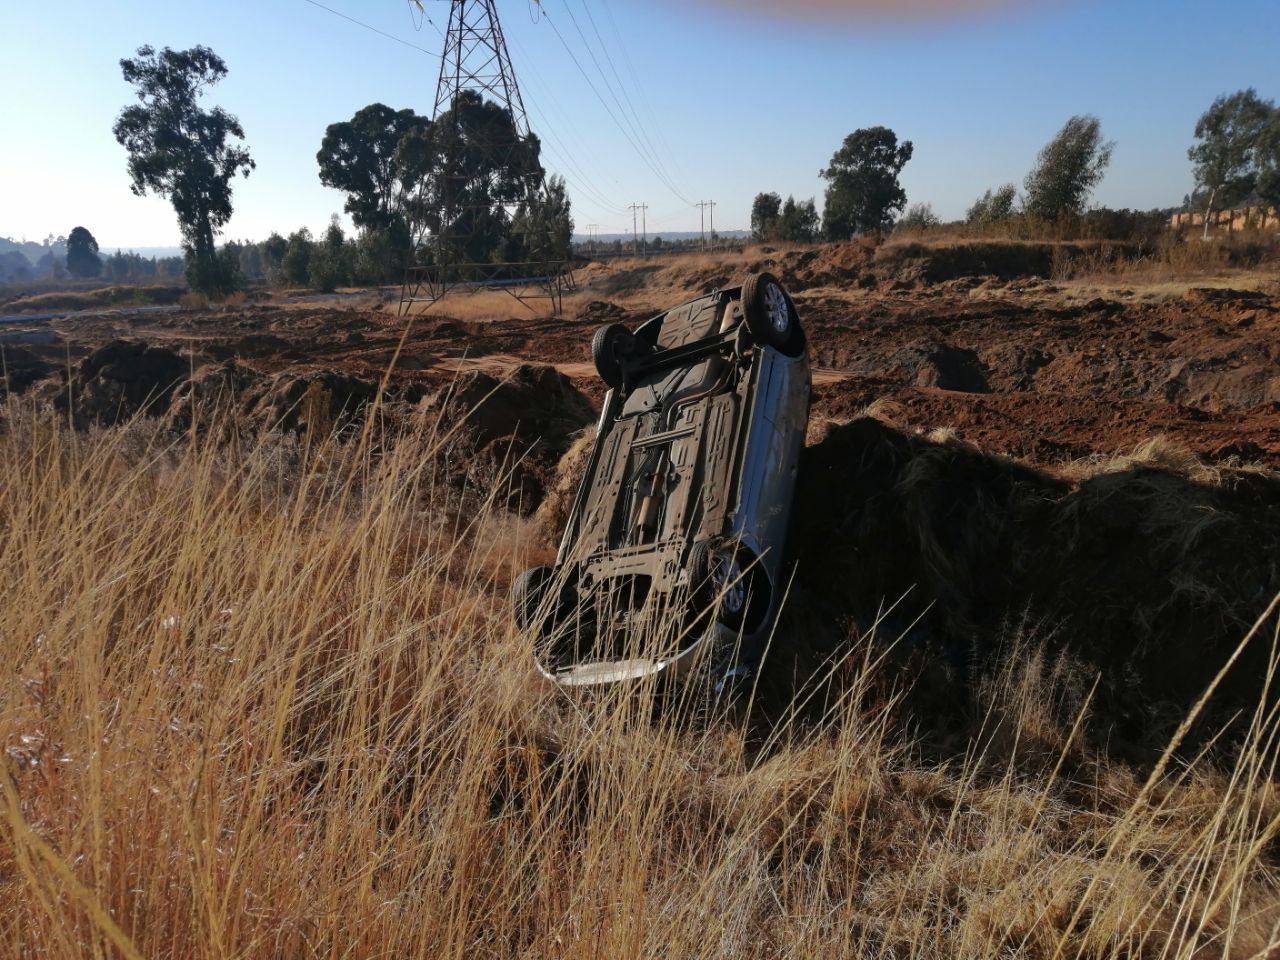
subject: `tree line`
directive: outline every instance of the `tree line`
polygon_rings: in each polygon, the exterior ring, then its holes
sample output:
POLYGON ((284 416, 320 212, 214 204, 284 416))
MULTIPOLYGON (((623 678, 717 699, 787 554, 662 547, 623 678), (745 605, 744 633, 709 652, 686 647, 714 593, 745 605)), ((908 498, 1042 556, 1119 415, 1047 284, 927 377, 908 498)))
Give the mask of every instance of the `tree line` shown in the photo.
MULTIPOLYGON (((132 192, 160 194, 171 201, 181 230, 185 276, 192 289, 217 296, 240 288, 246 277, 268 277, 325 291, 346 283, 377 283, 398 279, 406 262, 482 263, 563 260, 570 256, 573 221, 564 179, 544 175, 538 138, 516 130, 510 112, 468 90, 435 120, 374 102, 325 130, 317 156, 320 182, 346 193, 345 207, 358 233, 348 239, 336 219, 318 240, 305 229, 254 244, 216 244, 232 213, 232 182, 256 169, 238 119, 219 107, 202 107, 201 97, 228 74, 225 62, 204 45, 178 51, 144 46, 119 64, 138 101, 120 112, 112 130, 125 151, 132 192)), ((881 232, 899 223, 925 229, 939 221, 928 204, 917 204, 903 214, 907 199, 899 178, 915 147, 886 126, 857 129, 848 135, 819 174, 827 183, 821 217, 814 202, 764 191, 753 199, 750 225, 755 239, 803 242, 881 232)), ((1265 205, 1280 205, 1280 109, 1251 89, 1219 97, 1198 121, 1190 151, 1196 186, 1186 203, 1211 213, 1253 197, 1265 205)), ((965 220, 976 225, 1019 219, 1050 224, 1081 216, 1110 162, 1115 144, 1104 139, 1096 116, 1072 116, 1040 152, 1019 193, 1012 183, 988 189, 970 206, 965 220)), ((92 234, 79 226, 68 239, 67 271, 78 277, 103 270, 92 234)), ((118 254, 108 273, 124 267, 118 254)))
POLYGON ((134 87, 138 103, 125 107, 114 122, 114 136, 127 152, 131 189, 137 196, 153 192, 170 200, 180 226, 187 282, 196 291, 216 296, 238 290, 255 256, 263 273, 324 290, 346 282, 382 282, 400 277, 408 261, 461 263, 521 262, 568 259, 573 225, 564 179, 544 175, 539 139, 516 129, 510 113, 472 91, 461 92, 449 109, 434 120, 375 102, 325 130, 317 156, 320 181, 347 194, 345 207, 359 235, 348 241, 336 219, 318 241, 303 229, 285 239, 274 235, 249 254, 243 245, 217 245, 215 240, 232 216, 232 181, 255 170, 239 120, 221 108, 201 106, 203 94, 227 75, 226 63, 206 46, 177 51, 144 46, 119 63, 124 79, 134 87))
MULTIPOLYGON (((760 192, 751 208, 751 235, 758 241, 810 242, 819 239, 844 240, 858 234, 879 233, 894 227, 922 230, 941 223, 929 203, 918 203, 905 210, 907 198, 898 177, 915 152, 911 140, 899 141, 894 130, 881 126, 859 129, 847 136, 820 174, 827 182, 821 226, 812 199, 797 204, 790 196, 784 205, 777 192, 760 192)), ((1088 209, 1088 200, 1110 164, 1116 143, 1105 139, 1097 116, 1072 116, 1040 152, 1025 178, 1021 194, 1012 182, 985 190, 966 211, 965 222, 981 226, 1023 220, 1033 224, 1072 224, 1106 231, 1149 230, 1158 216, 1163 227, 1163 213, 1088 209)), ((1194 191, 1183 200, 1186 207, 1205 211, 1205 235, 1214 212, 1252 200, 1260 205, 1280 208, 1280 107, 1249 89, 1218 97, 1197 122, 1188 156, 1193 163, 1194 191)))
POLYGON ((102 254, 97 240, 87 228, 77 225, 67 236, 48 237, 43 245, 44 252, 34 260, 19 250, 0 251, 0 281, 30 281, 46 279, 62 280, 68 277, 79 279, 101 278, 105 280, 118 281, 158 278, 182 278, 185 270, 183 257, 144 257, 137 253, 117 250, 112 254, 102 254))

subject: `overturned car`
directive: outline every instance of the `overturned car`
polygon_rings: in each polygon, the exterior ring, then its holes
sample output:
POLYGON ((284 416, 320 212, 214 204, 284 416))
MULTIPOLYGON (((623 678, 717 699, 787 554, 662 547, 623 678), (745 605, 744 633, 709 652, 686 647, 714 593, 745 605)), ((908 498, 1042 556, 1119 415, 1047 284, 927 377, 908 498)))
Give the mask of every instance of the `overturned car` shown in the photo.
POLYGON ((762 653, 786 585, 783 560, 798 461, 808 421, 811 388, 806 341, 792 298, 771 274, 755 274, 738 287, 717 290, 660 314, 631 331, 616 323, 600 328, 591 344, 596 370, 608 386, 593 448, 554 565, 526 570, 512 586, 516 624, 534 635, 537 665, 546 677, 566 686, 603 684, 657 675, 678 676, 699 661, 722 677, 748 673, 762 653))

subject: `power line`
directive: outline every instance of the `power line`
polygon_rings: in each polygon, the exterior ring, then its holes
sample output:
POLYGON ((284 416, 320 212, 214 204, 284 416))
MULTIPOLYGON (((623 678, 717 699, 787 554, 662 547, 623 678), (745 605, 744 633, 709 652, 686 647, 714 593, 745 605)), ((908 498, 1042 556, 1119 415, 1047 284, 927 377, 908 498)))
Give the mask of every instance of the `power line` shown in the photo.
MULTIPOLYGON (((571 159, 572 151, 560 141, 550 124, 545 122, 545 115, 538 111, 544 122, 542 126, 546 133, 560 143, 563 153, 554 149, 550 144, 546 144, 549 151, 558 155, 564 165, 573 167, 577 172, 574 177, 580 191, 589 195, 588 199, 598 205, 607 212, 615 214, 625 214, 626 208, 607 199, 602 191, 592 185, 584 171, 571 159)), ((402 39, 331 8, 315 0, 305 0, 305 2, 377 34, 438 60, 442 59, 440 55, 418 45, 402 39)), ((444 34, 434 20, 423 11, 423 19, 433 27, 443 40, 444 34)))
POLYGON ((441 55, 428 50, 415 44, 379 29, 323 4, 315 0, 303 0, 313 6, 323 10, 368 30, 439 60, 441 55))
POLYGON ((589 186, 590 182, 572 160, 550 143, 544 141, 542 145, 562 166, 571 170, 569 179, 573 180, 577 185, 577 189, 583 193, 587 194, 587 199, 595 204, 606 213, 617 214, 624 214, 627 209, 608 200, 606 196, 593 187, 589 186), (573 168, 577 170, 576 174, 572 172, 573 168))
POLYGON ((612 10, 609 0, 601 0, 602 4, 616 40, 627 72, 638 97, 643 105, 656 133, 658 142, 674 165, 676 172, 680 174, 679 157, 671 148, 664 135, 664 130, 640 81, 632 60, 629 55, 628 46, 612 10))
POLYGON ((442 40, 446 39, 444 33, 434 21, 426 12, 425 7, 419 4, 419 10, 422 15, 422 19, 416 22, 413 21, 412 12, 412 3, 411 1, 410 14, 411 23, 414 23, 415 32, 420 32, 423 21, 430 24, 436 31, 442 40))
POLYGON ((541 141, 543 147, 552 155, 559 158, 560 163, 573 173, 573 178, 583 192, 588 194, 590 199, 607 212, 617 214, 625 214, 625 207, 608 200, 606 195, 591 179, 573 158, 574 151, 559 137, 541 109, 531 96, 527 82, 525 88, 525 96, 529 107, 540 120, 540 128, 558 145, 559 149, 550 142, 541 141))
POLYGON ((652 163, 619 120, 565 40, 549 13, 544 8, 543 13, 544 20, 549 24, 569 56, 596 97, 640 158, 655 176, 675 195, 682 201, 691 205, 690 201, 656 169, 652 163))
MULTIPOLYGON (((592 195, 591 199, 608 213, 624 215, 626 211, 625 207, 607 199, 606 191, 592 180, 578 163, 576 157, 583 153, 588 161, 593 159, 585 148, 575 150, 556 131, 554 125, 550 123, 546 113, 533 98, 529 77, 541 83, 545 82, 534 65, 534 58, 528 57, 521 46, 512 37, 508 42, 521 57, 526 69, 525 94, 529 106, 541 119, 540 127, 560 147, 558 151, 554 150, 549 143, 544 143, 548 150, 559 155, 562 163, 575 171, 574 179, 583 191, 592 195)), ((556 98, 550 97, 549 103, 555 106, 556 98)), ((572 130, 573 124, 567 124, 572 130)))
MULTIPOLYGON (((581 0, 582 6, 610 70, 639 130, 639 134, 648 148, 651 155, 663 172, 669 182, 674 183, 674 179, 666 165, 661 152, 656 148, 617 69, 608 47, 597 25, 589 4, 585 0, 581 0)), ((570 0, 564 0, 567 9, 570 0)))
MULTIPOLYGON (((650 169, 655 169, 664 184, 687 203, 691 202, 681 194, 663 165, 661 160, 648 138, 637 116, 634 124, 623 105, 595 54, 590 42, 583 31, 575 14, 568 0, 563 0, 565 9, 587 52, 619 111, 637 139, 643 143, 642 149, 647 148, 647 157, 652 161, 650 169)), ((607 50, 601 49, 616 79, 617 73, 607 50)), ((634 106, 631 112, 634 116, 634 106)), ((600 37, 597 29, 596 36, 600 37)), ((592 25, 594 29, 594 19, 592 25)))

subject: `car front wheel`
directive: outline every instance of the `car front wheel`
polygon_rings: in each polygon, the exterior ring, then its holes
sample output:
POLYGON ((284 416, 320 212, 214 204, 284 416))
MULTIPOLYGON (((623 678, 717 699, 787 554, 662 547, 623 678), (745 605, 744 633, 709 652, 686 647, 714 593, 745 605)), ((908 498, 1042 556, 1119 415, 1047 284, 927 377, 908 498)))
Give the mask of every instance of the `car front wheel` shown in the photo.
POLYGON ((592 340, 592 358, 598 374, 607 386, 615 389, 623 385, 622 360, 635 354, 638 349, 638 341, 634 334, 621 324, 608 324, 597 331, 592 340))
POLYGON ((796 320, 794 307, 789 297, 776 277, 766 272, 751 275, 742 285, 741 302, 745 322, 755 341, 781 348, 791 339, 796 320))

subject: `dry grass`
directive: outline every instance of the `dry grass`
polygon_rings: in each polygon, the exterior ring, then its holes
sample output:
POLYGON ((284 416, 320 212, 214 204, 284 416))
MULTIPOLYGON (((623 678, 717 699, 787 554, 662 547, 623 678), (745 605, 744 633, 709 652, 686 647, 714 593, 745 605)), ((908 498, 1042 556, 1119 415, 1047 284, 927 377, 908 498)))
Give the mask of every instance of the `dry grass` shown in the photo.
POLYGON ((0 302, 6 312, 40 312, 54 310, 83 310, 99 308, 177 304, 185 295, 181 286, 143 285, 115 285, 89 289, 67 289, 21 295, 10 299, 0 296, 0 302))
MULTIPOLYGON (((579 317, 587 305, 598 300, 607 300, 635 313, 654 312, 728 282, 744 272, 744 252, 737 250, 720 252, 696 253, 649 258, 622 258, 592 263, 575 271, 576 291, 564 295, 561 316, 573 318, 579 317)), ((411 311, 414 315, 438 315, 460 320, 483 322, 501 320, 520 315, 546 316, 552 313, 549 300, 534 299, 521 306, 508 293, 496 290, 458 288, 438 304, 416 304, 411 311)), ((748 249, 746 257, 755 256, 759 251, 748 249)), ((775 254, 784 248, 772 248, 775 254)))
MULTIPOLYGON (((874 645, 837 667, 842 691, 817 722, 783 718, 771 726, 651 710, 652 690, 567 700, 533 680, 527 642, 509 627, 501 592, 536 541, 491 505, 467 510, 433 477, 432 436, 407 437, 375 457, 366 442, 265 440, 251 449, 174 440, 138 425, 74 435, 56 421, 11 407, 0 425, 0 736, 7 750, 0 799, 0 945, 3 956, 288 957, 816 957, 1274 957, 1280 948, 1276 715, 1259 706, 1232 768, 1166 760, 1146 777, 1082 748, 1078 721, 1090 707, 1087 686, 1030 652, 975 691, 971 747, 947 762, 925 762, 896 722, 899 692, 880 682, 874 645)), ((1252 642, 1275 643, 1274 620, 1252 642)))
MULTIPOLYGON (((861 302, 867 294, 856 283, 862 273, 891 274, 935 261, 943 264, 942 274, 957 277, 997 275, 1009 279, 1051 279, 1069 296, 1182 296, 1190 286, 1226 286, 1250 289, 1276 285, 1272 267, 1280 258, 1280 239, 1270 234, 1238 235, 1205 243, 1169 232, 1151 246, 1102 240, 1015 237, 997 230, 955 231, 945 228, 918 234, 895 234, 882 243, 868 237, 843 244, 752 244, 740 250, 691 253, 668 257, 612 259, 588 264, 575 271, 576 291, 565 295, 560 317, 581 318, 590 304, 604 300, 634 315, 648 314, 737 281, 746 273, 768 269, 783 277, 794 294, 861 302)), ((411 313, 475 322, 496 322, 515 316, 551 316, 551 301, 537 298, 523 305, 501 290, 457 288, 439 303, 414 305, 411 313)), ((398 295, 388 287, 370 294, 366 304, 398 314, 398 295)), ((350 298, 325 299, 307 291, 285 291, 278 296, 306 296, 306 305, 353 306, 350 298)))
POLYGON ((1181 285, 1180 281, 1202 281, 1200 285, 1225 286, 1243 284, 1254 287, 1270 279, 1268 268, 1280 261, 1280 235, 1259 233, 1237 234, 1205 241, 1194 235, 1169 232, 1161 236, 1152 248, 1140 250, 1136 255, 1125 255, 1113 249, 1104 248, 1081 255, 1055 258, 1053 280, 1083 283, 1107 283, 1151 287, 1161 284, 1181 285))
MULTIPOLYGON (((505 291, 460 288, 450 291, 447 297, 439 302, 414 304, 409 311, 413 316, 446 316, 452 319, 477 322, 493 322, 506 320, 514 316, 546 316, 552 313, 551 301, 544 299, 531 299, 524 306, 505 291)), ((569 295, 564 298, 567 316, 573 315, 570 305, 582 299, 580 295, 569 295)), ((385 304, 384 309, 399 312, 398 302, 385 304)))

